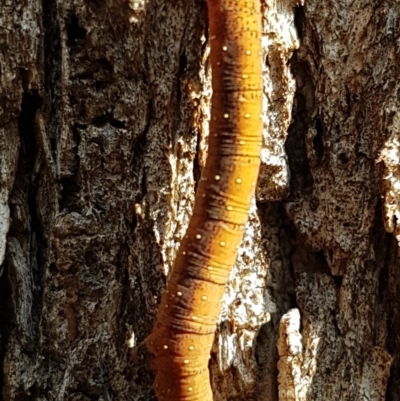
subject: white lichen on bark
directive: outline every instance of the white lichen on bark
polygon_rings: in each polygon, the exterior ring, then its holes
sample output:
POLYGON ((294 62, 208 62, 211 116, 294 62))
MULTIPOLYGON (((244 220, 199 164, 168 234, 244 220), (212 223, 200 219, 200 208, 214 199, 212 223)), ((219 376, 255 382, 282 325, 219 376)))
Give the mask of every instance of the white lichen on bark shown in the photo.
MULTIPOLYGON (((0 265, 2 265, 4 260, 7 241, 7 235, 10 224, 10 210, 9 205, 10 199, 10 193, 14 183, 15 173, 16 170, 20 144, 17 133, 17 126, 16 121, 9 123, 4 127, 0 128, 0 209, 0 265)), ((0 277, 2 273, 2 269, 0 266, 0 277)))
POLYGON ((279 374, 278 378, 279 386, 279 401, 295 401, 304 399, 304 394, 308 389, 309 385, 308 380, 304 379, 303 368, 303 364, 304 360, 303 351, 302 337, 300 333, 300 313, 298 309, 292 309, 282 316, 279 331, 279 338, 277 346, 280 359, 278 363, 279 374))
POLYGON ((263 115, 264 125, 264 138, 261 156, 262 162, 257 190, 257 199, 261 201, 278 201, 284 199, 289 191, 289 168, 287 164, 287 159, 284 147, 288 128, 291 121, 291 113, 295 89, 295 81, 290 70, 288 63, 294 52, 300 44, 294 22, 294 15, 295 5, 292 0, 268 1, 264 2, 263 27, 263 44, 265 61, 264 68, 264 111, 263 115))
POLYGON ((400 244, 400 113, 397 105, 387 105, 386 113, 392 116, 392 122, 388 127, 389 134, 383 146, 378 159, 383 165, 381 188, 384 200, 384 217, 385 229, 389 232, 394 234, 398 243, 400 244))
POLYGON ((229 394, 235 396, 254 393, 258 369, 255 360, 255 347, 258 332, 261 326, 269 320, 269 306, 266 291, 266 281, 267 263, 261 247, 260 225, 257 215, 254 201, 250 213, 250 218, 246 226, 245 233, 239 252, 237 261, 231 273, 221 305, 221 310, 215 344, 213 350, 216 354, 216 364, 211 367, 214 378, 214 395, 216 399, 224 399, 229 394), (230 375, 225 373, 230 370, 236 371, 236 378, 233 387, 230 375))

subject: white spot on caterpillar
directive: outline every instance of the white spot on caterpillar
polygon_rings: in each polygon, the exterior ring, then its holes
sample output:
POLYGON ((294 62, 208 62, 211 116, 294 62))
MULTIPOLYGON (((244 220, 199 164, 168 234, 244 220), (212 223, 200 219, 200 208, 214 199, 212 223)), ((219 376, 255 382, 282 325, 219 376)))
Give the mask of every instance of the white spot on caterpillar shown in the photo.
POLYGON ((245 145, 246 142, 243 140, 242 139, 239 143, 241 144, 239 145, 245 145))
POLYGON ((195 348, 193 345, 189 346, 188 350, 189 349, 190 350, 194 350, 195 348))
POLYGON ((228 206, 225 208, 229 211, 232 211, 233 209, 233 207, 232 206, 228 206))
POLYGON ((246 50, 245 54, 249 56, 250 54, 251 56, 251 51, 250 50, 246 50))
POLYGON ((168 345, 163 345, 163 349, 167 350, 168 349, 168 345))
POLYGON ((182 296, 182 292, 178 291, 177 294, 177 296, 180 296, 178 297, 182 296))
POLYGON ((251 115, 250 113, 246 113, 245 116, 246 119, 248 119, 252 116, 251 115))
POLYGON ((189 364, 190 361, 187 359, 185 359, 184 362, 184 364, 189 364))
POLYGON ((204 295, 203 297, 202 295, 202 300, 205 301, 209 300, 208 299, 208 297, 204 295))
POLYGON ((219 181, 221 177, 219 175, 215 175, 214 179, 217 181, 219 181))
POLYGON ((221 247, 225 247, 226 246, 226 242, 225 241, 221 241, 220 244, 221 247))
POLYGON ((225 53, 228 49, 228 48, 225 44, 223 47, 222 45, 222 49, 225 53))
POLYGON ((197 240, 201 239, 201 235, 200 234, 196 234, 196 239, 199 239, 197 240))
POLYGON ((230 118, 229 117, 229 114, 228 113, 224 113, 223 117, 226 119, 230 118))
POLYGON ((237 177, 236 182, 237 184, 241 184, 242 183, 242 179, 238 178, 237 177))

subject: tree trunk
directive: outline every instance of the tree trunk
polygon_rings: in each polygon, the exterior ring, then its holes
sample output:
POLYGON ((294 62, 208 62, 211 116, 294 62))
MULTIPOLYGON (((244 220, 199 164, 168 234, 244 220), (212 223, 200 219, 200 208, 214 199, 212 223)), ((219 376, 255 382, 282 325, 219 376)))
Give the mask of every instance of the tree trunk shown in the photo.
MULTIPOLYGON (((155 400, 149 361, 143 342, 153 326, 157 305, 191 214, 195 188, 205 161, 211 95, 206 3, 199 0, 53 0, 17 2, 0 0, 0 340, 2 400, 74 400, 155 400)), ((306 0, 304 4, 291 0, 264 1, 264 139, 259 182, 244 239, 225 294, 210 363, 214 401, 300 401, 397 401, 400 390, 400 366, 398 359, 400 340, 400 303, 396 291, 400 284, 398 245, 400 240, 399 137, 400 3, 389 0, 375 4, 365 1, 306 0)))

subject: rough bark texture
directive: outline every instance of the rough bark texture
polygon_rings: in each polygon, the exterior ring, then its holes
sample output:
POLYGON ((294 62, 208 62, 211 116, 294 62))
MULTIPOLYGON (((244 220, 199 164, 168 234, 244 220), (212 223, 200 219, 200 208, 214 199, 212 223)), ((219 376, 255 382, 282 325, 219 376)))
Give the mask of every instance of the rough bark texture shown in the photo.
MULTIPOLYGON (((154 400, 151 375, 143 343, 153 324, 158 301, 191 213, 196 183, 205 160, 210 96, 206 3, 194 0, 34 0, 22 2, 0 0, 0 266, 1 400, 154 400)), ((400 390, 400 323, 398 242, 400 237, 399 135, 400 3, 390 0, 380 2, 309 0, 302 4, 292 0, 264 1, 264 140, 259 187, 238 259, 225 294, 210 365, 215 400, 310 401, 362 400, 397 401, 400 390)))

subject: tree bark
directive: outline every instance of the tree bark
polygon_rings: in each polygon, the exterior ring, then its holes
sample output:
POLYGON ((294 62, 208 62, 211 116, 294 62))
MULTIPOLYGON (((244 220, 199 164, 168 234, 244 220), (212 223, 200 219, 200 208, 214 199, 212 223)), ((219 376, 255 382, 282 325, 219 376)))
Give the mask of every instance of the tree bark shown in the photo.
MULTIPOLYGON (((155 400, 144 341, 152 328, 159 299, 192 211, 195 190, 206 156, 211 93, 206 3, 198 0, 51 0, 20 2, 0 1, 0 343, 2 400, 155 400)), ((210 363, 214 400, 300 401, 397 400, 400 387, 399 343, 400 305, 397 294, 400 283, 398 245, 400 240, 399 140, 400 125, 399 102, 400 2, 386 0, 377 4, 365 1, 262 1, 264 40, 264 138, 260 176, 244 239, 224 297, 210 363)))

